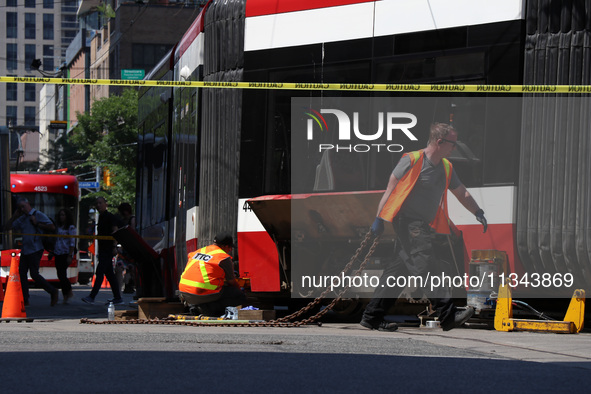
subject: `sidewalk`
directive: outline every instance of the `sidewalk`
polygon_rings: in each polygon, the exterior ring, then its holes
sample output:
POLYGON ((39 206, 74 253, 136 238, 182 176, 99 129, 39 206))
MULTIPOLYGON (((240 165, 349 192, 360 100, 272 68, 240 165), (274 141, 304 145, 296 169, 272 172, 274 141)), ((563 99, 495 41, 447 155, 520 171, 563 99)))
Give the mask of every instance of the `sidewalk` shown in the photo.
MULTIPOLYGON (((27 318, 31 318, 38 320, 79 319, 84 318, 100 319, 102 318, 107 319, 107 300, 113 298, 113 294, 110 288, 106 289, 101 289, 95 300, 94 304, 87 304, 82 301, 82 298, 89 295, 91 290, 91 285, 83 285, 75 284, 73 288, 74 297, 68 301, 68 304, 63 304, 63 294, 59 289, 59 299, 58 304, 52 307, 50 305, 50 296, 43 289, 31 287, 30 292, 29 306, 26 307, 26 312, 27 318)), ((136 309, 138 304, 133 300, 134 294, 121 294, 124 302, 115 306, 117 310, 136 309)))

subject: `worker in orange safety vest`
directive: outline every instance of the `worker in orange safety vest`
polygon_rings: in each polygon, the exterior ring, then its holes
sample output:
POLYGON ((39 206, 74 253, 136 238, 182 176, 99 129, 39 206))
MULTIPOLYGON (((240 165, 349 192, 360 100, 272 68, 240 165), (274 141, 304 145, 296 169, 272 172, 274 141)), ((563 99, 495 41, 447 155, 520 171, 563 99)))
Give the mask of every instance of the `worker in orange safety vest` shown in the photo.
POLYGON ((242 305, 246 299, 235 278, 232 258, 230 254, 233 248, 233 237, 227 233, 218 233, 214 239, 214 243, 189 254, 189 260, 180 280, 179 289, 181 298, 192 314, 200 314, 210 316, 223 315, 226 307, 242 305))
MULTIPOLYGON (((431 125, 428 145, 425 149, 404 154, 390 176, 387 188, 379 203, 377 216, 371 228, 373 235, 380 236, 384 229, 384 221, 392 222, 397 237, 395 251, 395 259, 385 267, 379 284, 372 299, 365 310, 360 324, 366 328, 384 331, 396 331, 397 325, 384 319, 386 313, 400 295, 402 289, 392 286, 391 278, 401 277, 410 278, 422 278, 418 282, 430 280, 435 276, 443 277, 447 271, 446 259, 452 247, 448 237, 455 228, 449 218, 447 210, 447 190, 451 192, 465 208, 475 215, 477 221, 481 223, 486 233, 487 223, 483 211, 459 179, 447 157, 452 153, 458 142, 458 135, 453 126, 443 123, 435 123, 431 125)), ((429 287, 429 283, 424 283, 423 289, 431 290, 428 296, 443 329, 447 330, 460 326, 470 318, 474 312, 470 307, 463 310, 456 308, 452 301, 450 291, 441 282, 438 288, 429 287)))

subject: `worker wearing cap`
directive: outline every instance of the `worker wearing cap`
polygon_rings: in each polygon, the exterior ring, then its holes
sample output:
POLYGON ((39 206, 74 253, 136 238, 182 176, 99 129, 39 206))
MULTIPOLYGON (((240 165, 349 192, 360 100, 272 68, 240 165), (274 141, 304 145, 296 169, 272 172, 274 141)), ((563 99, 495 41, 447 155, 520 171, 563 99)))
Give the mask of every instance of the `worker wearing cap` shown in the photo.
MULTIPOLYGON (((397 327, 396 323, 385 321, 384 316, 396 300, 387 284, 388 278, 399 276, 428 278, 430 274, 437 275, 446 271, 446 262, 441 257, 446 254, 450 246, 447 235, 451 234, 452 225, 447 212, 447 190, 449 190, 466 209, 475 215, 476 219, 483 225, 483 231, 486 232, 487 224, 484 213, 456 175, 451 163, 446 157, 450 156, 457 143, 458 135, 456 130, 450 125, 442 123, 431 124, 428 146, 422 150, 405 154, 391 174, 387 188, 380 201, 376 218, 371 228, 373 234, 378 236, 384 231, 384 221, 392 222, 397 238, 395 257, 385 268, 381 281, 365 310, 360 324, 367 328, 385 331, 395 331, 397 327)), ((451 297, 450 289, 440 285, 430 296, 430 300, 444 330, 449 330, 460 326, 473 315, 473 307, 462 310, 456 308, 451 297)))
POLYGON ((227 306, 237 306, 243 304, 246 299, 238 284, 234 275, 233 262, 230 254, 233 248, 233 237, 228 233, 220 233, 215 236, 214 243, 189 254, 189 261, 180 279, 179 288, 181 298, 194 314, 198 313, 209 316, 218 316, 223 314, 227 306))

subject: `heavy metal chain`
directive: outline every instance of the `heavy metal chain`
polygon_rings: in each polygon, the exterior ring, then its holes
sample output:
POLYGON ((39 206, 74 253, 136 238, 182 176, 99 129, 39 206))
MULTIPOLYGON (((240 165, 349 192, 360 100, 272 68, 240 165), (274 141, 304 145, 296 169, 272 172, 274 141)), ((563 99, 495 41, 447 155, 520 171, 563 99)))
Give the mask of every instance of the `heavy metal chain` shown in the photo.
MULTIPOLYGON (((316 322, 335 306, 350 287, 349 285, 337 294, 337 297, 323 309, 311 317, 297 321, 293 321, 318 306, 331 290, 329 286, 316 298, 301 309, 285 317, 265 322, 240 322, 232 323, 232 320, 224 320, 213 323, 208 323, 193 321, 181 321, 168 318, 147 320, 143 319, 108 321, 95 321, 84 318, 79 321, 84 324, 156 324, 177 325, 200 326, 212 326, 243 327, 296 327, 309 324, 316 322)), ((366 249, 367 245, 372 238, 373 234, 369 231, 352 257, 340 274, 345 274, 350 271, 354 263, 358 258, 362 251, 366 249)), ((375 251, 379 242, 379 237, 375 237, 373 243, 360 266, 353 274, 353 276, 359 275, 368 263, 369 259, 375 251)))
MULTIPOLYGON (((276 320, 278 322, 284 322, 297 319, 298 318, 318 305, 326 296, 330 292, 330 288, 328 286, 317 298, 301 309, 290 315, 276 320)), ((305 324, 310 324, 318 320, 334 307, 335 304, 341 300, 343 295, 351 286, 348 286, 342 290, 332 302, 321 311, 306 319, 301 320, 293 323, 297 326, 305 324)), ((361 253, 366 247, 372 236, 371 230, 369 231, 349 262, 342 271, 341 274, 347 274, 361 253)), ((372 245, 360 266, 353 275, 354 276, 358 275, 365 267, 373 254, 379 242, 379 237, 376 237, 372 245)))

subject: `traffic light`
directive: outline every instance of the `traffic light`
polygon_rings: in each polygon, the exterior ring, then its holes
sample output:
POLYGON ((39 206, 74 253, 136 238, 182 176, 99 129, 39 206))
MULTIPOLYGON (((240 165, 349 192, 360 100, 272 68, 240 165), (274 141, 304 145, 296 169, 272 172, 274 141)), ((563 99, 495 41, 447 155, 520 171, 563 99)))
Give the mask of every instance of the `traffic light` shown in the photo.
POLYGON ((107 188, 111 187, 112 185, 111 175, 110 170, 106 167, 104 168, 103 169, 103 179, 104 187, 107 188))

